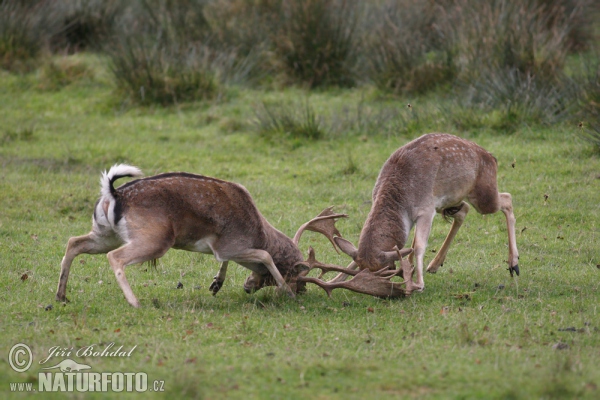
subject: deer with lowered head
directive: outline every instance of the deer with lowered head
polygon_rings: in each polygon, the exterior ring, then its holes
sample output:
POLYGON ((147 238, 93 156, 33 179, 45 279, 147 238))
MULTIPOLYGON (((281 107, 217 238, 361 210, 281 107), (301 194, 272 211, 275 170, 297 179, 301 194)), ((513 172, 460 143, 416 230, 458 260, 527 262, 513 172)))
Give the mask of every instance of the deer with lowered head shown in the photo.
MULTIPOLYGON (((404 294, 424 290, 423 260, 435 212, 453 218, 451 229, 434 259, 428 265, 427 272, 435 273, 443 264, 452 241, 463 222, 470 208, 469 203, 481 214, 490 214, 501 210, 506 218, 508 237, 508 271, 519 275, 518 256, 515 233, 515 220, 510 193, 499 193, 497 187, 497 162, 495 157, 477 144, 449 134, 434 133, 422 136, 401 147, 392 154, 381 169, 372 194, 372 207, 361 232, 357 249, 351 242, 339 237, 333 238, 339 248, 354 260, 346 269, 326 265, 323 271, 338 271, 343 272, 327 283, 310 278, 311 282, 318 284, 329 291, 345 281, 349 273, 358 276, 355 270, 388 271, 404 254, 409 254, 409 264, 402 259, 401 270, 406 286, 404 294), (412 251, 406 249, 400 250, 405 244, 413 225, 415 229, 412 251), (416 257, 416 281, 412 280, 413 269, 409 266, 414 262, 416 257)), ((318 261, 309 267, 321 268, 318 261)))
POLYGON ((229 261, 233 261, 251 270, 251 274, 243 285, 248 293, 266 286, 276 285, 291 296, 304 289, 305 283, 297 280, 298 276, 308 272, 298 245, 301 234, 306 230, 318 232, 328 237, 332 244, 334 235, 341 236, 335 227, 335 220, 347 215, 333 213, 330 206, 316 217, 299 228, 292 240, 270 224, 259 211, 249 193, 242 185, 204 176, 180 172, 162 174, 131 181, 115 189, 114 182, 123 177, 138 177, 143 175, 138 168, 124 164, 114 166, 100 177, 101 195, 95 206, 90 234, 70 238, 61 265, 61 270, 56 297, 60 301, 66 301, 66 287, 72 261, 79 254, 107 254, 108 259, 127 301, 136 308, 140 305, 126 278, 124 269, 128 265, 154 260, 162 256, 171 248, 180 249, 214 255, 222 265, 210 288, 215 295, 223 284, 229 261))

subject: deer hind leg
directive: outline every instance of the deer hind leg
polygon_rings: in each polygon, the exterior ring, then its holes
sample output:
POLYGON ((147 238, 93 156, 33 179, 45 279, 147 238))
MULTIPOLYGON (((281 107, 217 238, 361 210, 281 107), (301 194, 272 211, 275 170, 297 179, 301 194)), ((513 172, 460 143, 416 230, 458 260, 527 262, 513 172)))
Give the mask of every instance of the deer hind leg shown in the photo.
POLYGON ((453 240, 464 221, 465 218, 470 208, 466 202, 462 202, 459 207, 459 210, 454 214, 450 216, 453 218, 452 226, 448 234, 436 256, 430 263, 427 268, 426 271, 430 273, 436 273, 439 267, 443 265, 449 248, 453 240))
POLYGON ((482 183, 477 183, 480 187, 478 191, 469 196, 469 201, 480 214, 488 214, 495 213, 499 210, 503 212, 506 218, 508 237, 509 257, 508 261, 510 273, 512 277, 514 272, 519 275, 518 257, 519 258, 516 242, 515 228, 516 220, 513 212, 512 199, 510 193, 498 193, 497 189, 489 184, 482 183))
POLYGON ((79 236, 70 238, 67 245, 66 251, 61 263, 61 271, 56 296, 56 300, 61 301, 66 301, 66 289, 71 265, 75 257, 81 254, 103 254, 115 249, 121 244, 113 237, 106 237, 98 236, 96 233, 92 232, 87 235, 79 236))
POLYGON ((500 209, 504 214, 506 218, 508 235, 509 259, 508 258, 509 267, 508 269, 512 277, 514 272, 518 277, 520 273, 518 263, 519 256, 516 241, 515 229, 516 219, 513 212, 512 199, 511 195, 508 193, 499 193, 500 209))
POLYGON ((209 289, 213 294, 213 296, 216 295, 223 285, 226 275, 228 265, 228 261, 221 262, 221 266, 211 285, 210 285, 209 289))
POLYGON ((140 263, 162 257, 173 244, 174 240, 154 240, 146 236, 143 242, 136 242, 135 240, 107 254, 109 262, 115 274, 116 279, 129 304, 136 308, 140 306, 139 302, 133 293, 129 284, 126 278, 124 270, 125 266, 133 264, 140 263))
MULTIPOLYGON (((413 245, 416 261, 416 283, 411 284, 411 287, 407 287, 407 292, 410 292, 414 290, 421 291, 424 289, 423 268, 423 261, 433 220, 435 213, 435 209, 430 212, 422 215, 416 220, 413 245)), ((404 277, 404 279, 408 279, 411 277, 404 277)))

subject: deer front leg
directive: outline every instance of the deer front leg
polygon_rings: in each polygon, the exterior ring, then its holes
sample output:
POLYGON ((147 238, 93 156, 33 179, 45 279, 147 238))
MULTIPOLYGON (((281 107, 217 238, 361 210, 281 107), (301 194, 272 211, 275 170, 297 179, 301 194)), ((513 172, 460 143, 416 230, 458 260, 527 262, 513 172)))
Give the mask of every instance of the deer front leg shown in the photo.
POLYGON ((56 296, 56 301, 67 301, 66 294, 66 288, 72 263, 75 257, 81 254, 99 254, 106 253, 119 246, 107 238, 103 238, 92 232, 90 234, 76 237, 71 237, 68 242, 65 254, 61 263, 61 271, 56 296))
POLYGON ((427 268, 426 271, 430 273, 436 273, 439 267, 443 265, 448 251, 451 244, 458 231, 463 223, 466 216, 470 208, 466 202, 462 202, 459 211, 452 215, 453 220, 451 228, 448 234, 436 256, 430 263, 427 268))
POLYGON ((211 285, 210 285, 209 289, 213 294, 213 296, 216 295, 223 285, 226 275, 228 265, 228 261, 221 262, 221 266, 211 285))
POLYGON ((414 253, 416 261, 416 282, 412 284, 412 287, 407 289, 420 291, 424 290, 423 267, 423 261, 433 220, 435 214, 435 210, 427 210, 418 217, 415 226, 415 230, 413 244, 414 253))
POLYGON ((511 195, 508 193, 499 193, 500 205, 500 209, 504 214, 506 218, 508 235, 509 258, 508 259, 509 267, 508 269, 512 278, 514 272, 518 277, 520 273, 518 263, 519 256, 516 241, 515 229, 516 219, 513 212, 512 199, 511 195))

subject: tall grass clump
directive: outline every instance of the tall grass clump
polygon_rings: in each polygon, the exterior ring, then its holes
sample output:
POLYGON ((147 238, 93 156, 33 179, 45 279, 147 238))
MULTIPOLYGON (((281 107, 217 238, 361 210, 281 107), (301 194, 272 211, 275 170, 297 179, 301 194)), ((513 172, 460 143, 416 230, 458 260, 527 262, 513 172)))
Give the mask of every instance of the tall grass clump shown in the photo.
MULTIPOLYGON (((513 131, 519 124, 553 123, 563 116, 574 100, 571 84, 564 74, 565 63, 575 46, 584 46, 579 40, 585 40, 581 36, 575 39, 572 34, 575 25, 584 21, 583 15, 591 6, 588 0, 549 2, 538 0, 522 0, 518 1, 498 0, 479 2, 468 0, 456 0, 454 9, 449 19, 454 27, 454 34, 458 48, 458 87, 463 88, 465 94, 459 101, 462 115, 468 115, 463 108, 479 108, 489 113, 486 124, 501 131, 513 131), (571 5, 572 13, 565 14, 565 5, 571 5)), ((585 28, 591 31, 591 25, 585 28)))
MULTIPOLYGON (((560 75, 567 57, 577 46, 581 47, 585 45, 572 37, 577 25, 583 24, 586 20, 583 16, 592 11, 590 0, 576 0, 552 2, 540 0, 495 0, 483 2, 468 0, 455 0, 449 21, 454 26, 459 52, 458 65, 464 78, 474 80, 485 74, 489 74, 499 70, 510 70, 515 69, 524 74, 541 76, 547 79, 553 79, 560 75), (571 13, 565 13, 565 4, 570 4, 571 13)), ((579 29, 592 33, 592 23, 579 29)), ((582 36, 577 40, 586 40, 582 36)))
POLYGON ((582 58, 579 70, 574 79, 577 92, 577 111, 575 114, 577 121, 570 121, 574 124, 577 123, 581 137, 600 147, 600 58, 597 51, 592 51, 589 55, 582 58))
POLYGON ((153 104, 168 105, 187 101, 213 99, 218 92, 218 86, 214 74, 207 65, 210 57, 210 50, 201 46, 189 46, 180 47, 174 44, 169 46, 159 45, 154 45, 141 38, 126 38, 114 44, 109 53, 111 60, 111 70, 120 91, 134 102, 142 104, 153 104))
POLYGON ((215 58, 215 53, 208 47, 209 29, 203 13, 207 1, 195 0, 180 1, 142 0, 134 5, 126 15, 119 21, 115 35, 104 48, 110 59, 111 70, 120 91, 132 101, 143 104, 157 103, 163 105, 174 104, 179 102, 214 98, 218 91, 218 86, 211 63, 215 58))
POLYGON ((371 7, 363 28, 365 35, 366 68, 372 81, 382 90, 397 93, 423 93, 453 80, 456 74, 455 55, 455 47, 452 33, 447 20, 447 8, 435 1, 427 2, 408 0, 403 1, 389 0, 371 7))
POLYGON ((280 7, 275 11, 279 13, 278 23, 273 40, 274 51, 286 74, 294 82, 299 83, 311 88, 326 86, 352 86, 356 80, 353 69, 357 54, 357 26, 359 15, 357 2, 350 0, 290 0, 281 3, 280 7))
POLYGON ((261 136, 272 139, 277 138, 304 139, 315 140, 323 138, 326 134, 322 120, 314 111, 307 99, 302 105, 296 104, 283 104, 271 105, 264 102, 255 109, 256 123, 257 130, 261 136))
POLYGON ((572 95, 568 80, 564 79, 553 82, 534 75, 524 73, 515 68, 511 69, 502 69, 469 84, 463 95, 458 98, 456 110, 467 108, 474 108, 488 114, 487 123, 483 124, 499 131, 511 132, 517 129, 520 125, 548 124, 560 121, 571 108, 571 104, 575 99, 572 95))
POLYGON ((50 38, 50 46, 53 52, 67 53, 71 54, 76 52, 88 50, 101 50, 101 43, 111 35, 115 28, 114 24, 125 11, 127 2, 120 0, 63 0, 51 3, 51 10, 52 18, 60 25, 60 29, 50 38))
POLYGON ((14 72, 28 72, 34 69, 36 62, 45 48, 47 38, 55 27, 54 22, 48 16, 49 5, 42 1, 2 0, 0 4, 0 68, 14 72))

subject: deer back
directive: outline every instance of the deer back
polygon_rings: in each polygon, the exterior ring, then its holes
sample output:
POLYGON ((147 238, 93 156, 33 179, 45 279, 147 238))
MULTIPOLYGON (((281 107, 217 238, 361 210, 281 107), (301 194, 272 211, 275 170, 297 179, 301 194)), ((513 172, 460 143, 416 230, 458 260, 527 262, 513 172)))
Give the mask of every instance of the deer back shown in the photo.
POLYGON ((150 230, 154 232, 162 232, 163 240, 173 241, 172 248, 212 253, 219 259, 219 255, 227 253, 232 249, 261 249, 269 252, 274 262, 284 276, 289 267, 302 260, 302 254, 292 240, 272 226, 261 214, 249 193, 242 185, 204 176, 185 173, 166 173, 129 182, 116 189, 114 213, 115 227, 123 218, 127 235, 143 235, 150 230))

